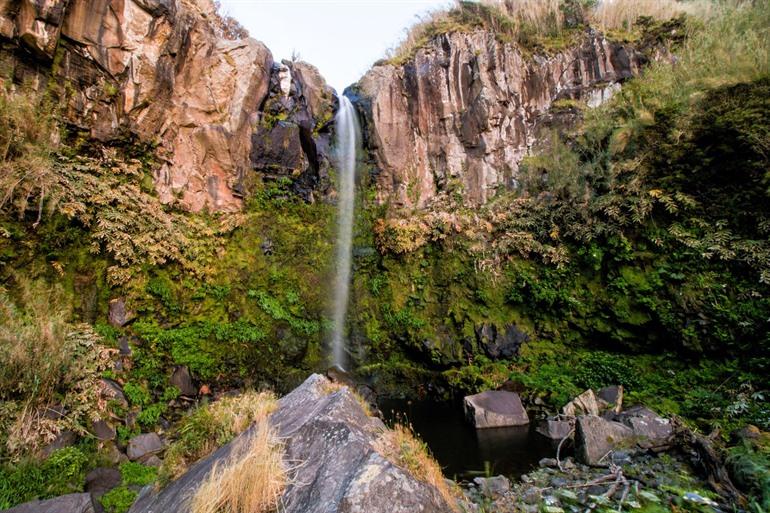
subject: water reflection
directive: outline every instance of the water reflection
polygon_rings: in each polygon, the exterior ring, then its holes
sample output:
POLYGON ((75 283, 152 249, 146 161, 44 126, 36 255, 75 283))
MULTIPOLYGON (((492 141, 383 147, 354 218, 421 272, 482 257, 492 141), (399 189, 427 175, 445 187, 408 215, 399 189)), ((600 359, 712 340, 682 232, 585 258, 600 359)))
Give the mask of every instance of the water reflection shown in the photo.
POLYGON ((541 458, 555 456, 555 445, 534 432, 534 426, 522 426, 507 428, 494 428, 477 430, 465 422, 461 402, 412 401, 387 399, 380 401, 380 407, 389 423, 397 419, 410 422, 415 430, 427 444, 447 476, 464 479, 487 474, 494 475, 501 474, 516 478, 534 469, 541 458))

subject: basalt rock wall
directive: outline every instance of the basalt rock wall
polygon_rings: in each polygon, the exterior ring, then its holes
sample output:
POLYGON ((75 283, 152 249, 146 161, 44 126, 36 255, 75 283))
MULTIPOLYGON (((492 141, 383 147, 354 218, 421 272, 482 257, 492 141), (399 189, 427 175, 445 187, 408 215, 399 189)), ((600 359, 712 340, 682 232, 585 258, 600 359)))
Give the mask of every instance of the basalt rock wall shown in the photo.
POLYGON ((336 98, 316 69, 304 63, 275 63, 270 50, 256 39, 231 37, 210 0, 0 0, 0 69, 4 80, 33 87, 53 100, 67 123, 96 141, 110 143, 130 137, 153 146, 160 163, 154 181, 161 200, 192 210, 232 211, 240 208, 257 171, 269 170, 268 177, 289 176, 307 200, 328 189, 326 156, 336 98), (268 139, 282 143, 265 157, 257 145, 268 139))
POLYGON ((378 201, 397 209, 423 208, 448 191, 461 191, 466 204, 483 205, 498 189, 515 187, 519 163, 537 138, 539 120, 558 99, 580 99, 594 106, 607 98, 623 81, 637 74, 647 58, 632 46, 611 42, 596 31, 587 31, 576 46, 551 55, 530 55, 514 45, 502 43, 490 32, 478 31, 471 33, 451 33, 436 37, 404 65, 384 64, 375 66, 349 91, 364 119, 366 143, 378 170, 376 182, 378 201))

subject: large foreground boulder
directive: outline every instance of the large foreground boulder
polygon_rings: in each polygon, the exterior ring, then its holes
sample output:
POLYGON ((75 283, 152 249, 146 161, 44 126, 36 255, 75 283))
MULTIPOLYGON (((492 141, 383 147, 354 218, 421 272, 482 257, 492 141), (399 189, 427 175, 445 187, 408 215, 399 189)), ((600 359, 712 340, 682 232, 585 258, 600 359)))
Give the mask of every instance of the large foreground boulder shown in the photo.
MULTIPOLYGON (((289 513, 445 513, 453 510, 435 487, 417 479, 406 470, 388 461, 374 449, 375 442, 386 426, 378 419, 369 417, 348 388, 343 387, 335 391, 326 377, 313 374, 299 387, 279 401, 278 408, 270 417, 270 422, 284 444, 284 458, 292 469, 289 482, 281 500, 281 512, 289 513)), ((131 508, 130 513, 158 513, 163 512, 186 513, 190 511, 190 499, 217 462, 225 462, 252 430, 248 430, 232 442, 196 464, 186 473, 158 493, 146 491, 131 508)))
POLYGON ((529 423, 528 415, 521 402, 519 395, 513 392, 497 390, 495 391, 488 391, 465 397, 464 402, 466 417, 477 428, 505 427, 525 425, 529 423))
POLYGON ((19 505, 13 508, 4 511, 3 513, 95 513, 94 505, 90 493, 77 493, 62 496, 47 500, 41 501, 33 501, 19 505))

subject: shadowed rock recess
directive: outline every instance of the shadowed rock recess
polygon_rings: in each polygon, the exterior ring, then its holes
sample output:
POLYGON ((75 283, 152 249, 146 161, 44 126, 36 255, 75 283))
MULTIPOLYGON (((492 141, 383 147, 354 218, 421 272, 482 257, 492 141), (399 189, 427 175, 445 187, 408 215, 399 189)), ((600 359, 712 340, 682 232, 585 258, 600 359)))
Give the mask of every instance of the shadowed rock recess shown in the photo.
MULTIPOLYGON (((270 422, 285 445, 285 458, 291 469, 289 483, 281 501, 280 511, 288 513, 411 513, 417 511, 432 513, 453 511, 435 488, 416 479, 405 470, 391 463, 372 448, 376 438, 386 428, 380 419, 369 417, 347 387, 328 394, 330 381, 315 373, 296 389, 280 400, 277 410, 270 416, 270 422)), ((149 487, 131 509, 129 513, 190 512, 189 499, 217 462, 225 461, 251 431, 246 432, 194 466, 185 474, 158 493, 151 492, 149 487)))
POLYGON ((464 200, 470 204, 483 204, 494 195, 496 190, 515 186, 519 163, 535 142, 539 118, 559 99, 580 99, 597 106, 615 90, 620 82, 637 74, 647 58, 632 46, 611 42, 596 32, 588 32, 580 44, 550 56, 525 54, 520 48, 499 42, 491 32, 478 31, 473 33, 448 33, 435 38, 410 61, 400 66, 389 64, 374 66, 350 91, 365 118, 366 140, 379 169, 377 181, 378 201, 397 209, 424 208, 443 193, 461 188, 464 200))
POLYGON ((306 63, 275 63, 271 53, 262 43, 250 38, 234 39, 228 35, 212 1, 169 0, 24 0, 0 3, 0 75, 48 94, 54 103, 62 105, 68 123, 98 142, 116 143, 128 137, 153 146, 163 164, 156 170, 155 187, 163 203, 176 203, 189 210, 238 211, 251 181, 251 169, 296 179, 297 191, 311 201, 314 191, 328 188, 326 156, 336 98, 316 69, 306 63))

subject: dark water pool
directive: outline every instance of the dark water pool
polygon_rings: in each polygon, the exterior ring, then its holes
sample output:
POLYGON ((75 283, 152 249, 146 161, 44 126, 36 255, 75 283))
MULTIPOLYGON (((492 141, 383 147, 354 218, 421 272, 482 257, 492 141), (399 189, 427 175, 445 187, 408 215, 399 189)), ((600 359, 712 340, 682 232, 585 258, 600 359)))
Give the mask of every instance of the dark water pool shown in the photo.
POLYGON ((508 428, 494 428, 477 430, 465 421, 461 402, 440 402, 425 400, 413 401, 390 399, 381 399, 378 404, 388 423, 395 421, 408 422, 426 443, 448 477, 459 479, 471 479, 477 476, 502 474, 515 479, 535 468, 539 460, 545 457, 555 457, 556 445, 535 432, 534 425, 508 428))

